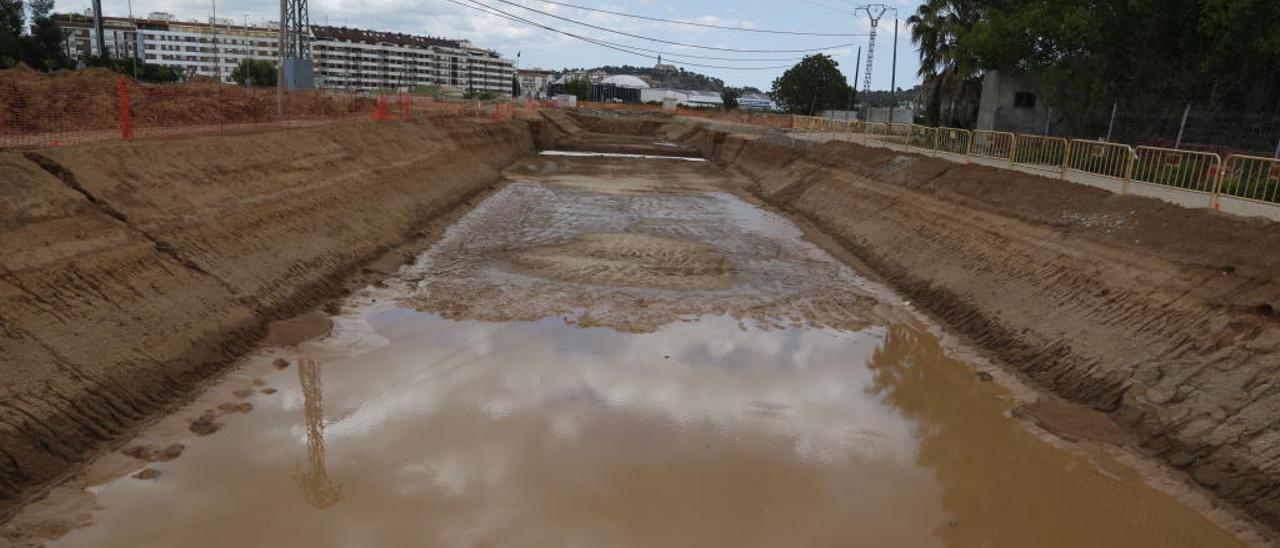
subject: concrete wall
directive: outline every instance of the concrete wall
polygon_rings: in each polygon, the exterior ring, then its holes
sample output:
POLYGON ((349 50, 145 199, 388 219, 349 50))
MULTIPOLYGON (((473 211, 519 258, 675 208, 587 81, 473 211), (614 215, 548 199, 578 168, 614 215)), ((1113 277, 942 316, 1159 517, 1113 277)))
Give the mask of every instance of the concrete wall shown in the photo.
MULTIPOLYGON (((861 112, 849 110, 828 110, 817 113, 819 117, 836 120, 847 121, 853 121, 861 119, 861 112)), ((886 107, 869 108, 867 115, 868 121, 882 123, 890 121, 890 109, 886 107)), ((915 113, 913 109, 897 108, 892 111, 893 123, 913 123, 915 113)))
POLYGON ((1017 133, 1038 134, 1045 133, 1046 121, 1050 114, 1049 108, 1037 84, 1022 76, 1000 71, 990 71, 985 74, 976 129, 983 130, 1008 131, 1017 133), (1035 106, 1031 108, 1016 105, 1017 93, 1032 93, 1035 97, 1035 106))

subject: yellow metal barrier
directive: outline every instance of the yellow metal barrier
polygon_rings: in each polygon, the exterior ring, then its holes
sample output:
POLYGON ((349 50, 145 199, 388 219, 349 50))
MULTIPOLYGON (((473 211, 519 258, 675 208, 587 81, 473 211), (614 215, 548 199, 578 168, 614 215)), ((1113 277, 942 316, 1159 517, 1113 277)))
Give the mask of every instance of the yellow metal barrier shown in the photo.
POLYGON ((1102 141, 1084 140, 1073 140, 1069 142, 1066 170, 1082 172, 1125 181, 1122 193, 1127 191, 1135 156, 1132 146, 1102 141))
POLYGON ((849 121, 848 124, 848 132, 853 133, 868 133, 868 123, 860 121, 849 121))
POLYGON ((1061 138, 1030 135, 1016 135, 1011 156, 1011 164, 1020 165, 1035 169, 1042 169, 1064 173, 1065 162, 1068 152, 1067 141, 1061 138))
POLYGON ((1220 156, 1214 153, 1170 149, 1157 147, 1140 146, 1136 148, 1132 170, 1132 181, 1181 189, 1194 192, 1211 194, 1211 205, 1216 203, 1222 161, 1220 156))
POLYGON ((909 126, 907 136, 906 134, 904 144, 909 147, 924 149, 930 151, 935 150, 938 133, 938 129, 924 126, 909 126))
POLYGON ((975 130, 972 135, 971 155, 1006 160, 1012 164, 1013 151, 1015 146, 1016 137, 1013 133, 979 130, 975 130))
POLYGON ((1242 199, 1273 204, 1280 203, 1280 159, 1243 155, 1232 155, 1227 157, 1220 172, 1221 181, 1219 185, 1220 194, 1242 199))
POLYGON ((952 128, 938 128, 935 148, 937 151, 968 156, 970 152, 973 141, 973 134, 968 130, 952 128))
POLYGON ((887 130, 889 135, 909 136, 915 124, 891 123, 886 123, 887 130))
POLYGON ((889 135, 889 129, 888 124, 882 123, 870 122, 866 124, 868 129, 867 133, 873 135, 889 135))

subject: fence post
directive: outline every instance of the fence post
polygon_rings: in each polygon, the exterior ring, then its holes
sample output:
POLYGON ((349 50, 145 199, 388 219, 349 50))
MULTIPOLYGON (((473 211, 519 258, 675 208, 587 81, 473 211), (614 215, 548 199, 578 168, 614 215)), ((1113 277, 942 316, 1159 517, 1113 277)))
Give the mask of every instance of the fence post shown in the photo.
POLYGON ((938 152, 939 135, 942 129, 938 128, 934 128, 933 143, 933 156, 937 156, 938 152))
POLYGON ((1017 144, 1018 141, 1016 133, 1011 138, 1011 146, 1009 154, 1009 167, 1012 169, 1016 162, 1017 144))
POLYGON ((1220 193, 1223 180, 1223 173, 1225 170, 1225 166, 1220 156, 1217 156, 1217 163, 1214 169, 1215 173, 1213 190, 1211 195, 1210 206, 1211 207, 1216 210, 1220 210, 1220 193))
POLYGON ((133 131, 131 113, 131 108, 126 79, 123 77, 118 77, 117 82, 117 88, 119 115, 119 120, 122 140, 129 140, 133 138, 133 131))
POLYGON ((1137 156, 1136 151, 1131 149, 1129 156, 1129 160, 1125 170, 1125 174, 1121 194, 1125 196, 1129 191, 1135 165, 1137 161, 1136 156, 1137 156))
POLYGON ((1113 103, 1113 109, 1111 113, 1107 134, 1107 142, 1112 142, 1112 137, 1115 119, 1117 113, 1118 105, 1118 101, 1113 103))
POLYGON ((1060 168, 1060 179, 1065 181, 1068 164, 1069 166, 1071 151, 1071 145, 1070 141, 1064 141, 1064 148, 1062 161, 1060 168))
POLYGON ((1189 103, 1186 108, 1182 117, 1178 134, 1176 142, 1174 149, 1180 149, 1181 144, 1183 139, 1184 133, 1185 128, 1191 107, 1189 103))

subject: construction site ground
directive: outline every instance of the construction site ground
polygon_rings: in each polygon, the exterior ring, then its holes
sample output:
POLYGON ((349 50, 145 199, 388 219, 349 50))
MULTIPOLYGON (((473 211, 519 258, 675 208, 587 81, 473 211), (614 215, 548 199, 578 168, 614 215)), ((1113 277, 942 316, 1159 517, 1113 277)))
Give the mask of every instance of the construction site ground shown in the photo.
POLYGON ((900 151, 672 117, 594 116, 548 111, 531 120, 503 122, 360 122, 278 131, 0 153, 8 183, 0 208, 0 376, 0 538, 19 546, 431 545, 614 546, 1270 546, 1280 520, 1279 358, 1280 234, 1274 222, 900 151))

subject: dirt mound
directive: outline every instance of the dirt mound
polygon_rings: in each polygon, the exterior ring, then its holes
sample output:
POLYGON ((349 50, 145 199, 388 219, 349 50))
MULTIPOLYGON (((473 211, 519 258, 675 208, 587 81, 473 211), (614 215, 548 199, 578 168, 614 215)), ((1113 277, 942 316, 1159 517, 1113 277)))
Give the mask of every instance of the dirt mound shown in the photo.
MULTIPOLYGON (((70 470, 88 453, 169 404, 248 349, 266 334, 268 321, 293 317, 347 290, 344 281, 365 264, 402 245, 420 244, 431 223, 498 181, 500 167, 533 149, 524 123, 357 123, 242 135, 71 147, 26 154, 0 153, 7 184, 0 187, 0 503, 0 515, 13 508, 26 489, 70 470)), ((279 325, 277 335, 291 341, 322 332, 328 325, 304 319, 279 325)))
MULTIPOLYGON (((109 129, 119 127, 118 74, 103 68, 91 68, 43 73, 23 67, 0 71, 0 127, 7 131, 35 133, 75 129, 109 129)), ((126 78, 134 127, 159 127, 266 122, 279 120, 275 88, 253 88, 225 85, 210 81, 163 84, 141 84, 126 78)), ((285 119, 328 118, 369 113, 373 107, 375 98, 320 92, 292 92, 286 96, 285 119)))

